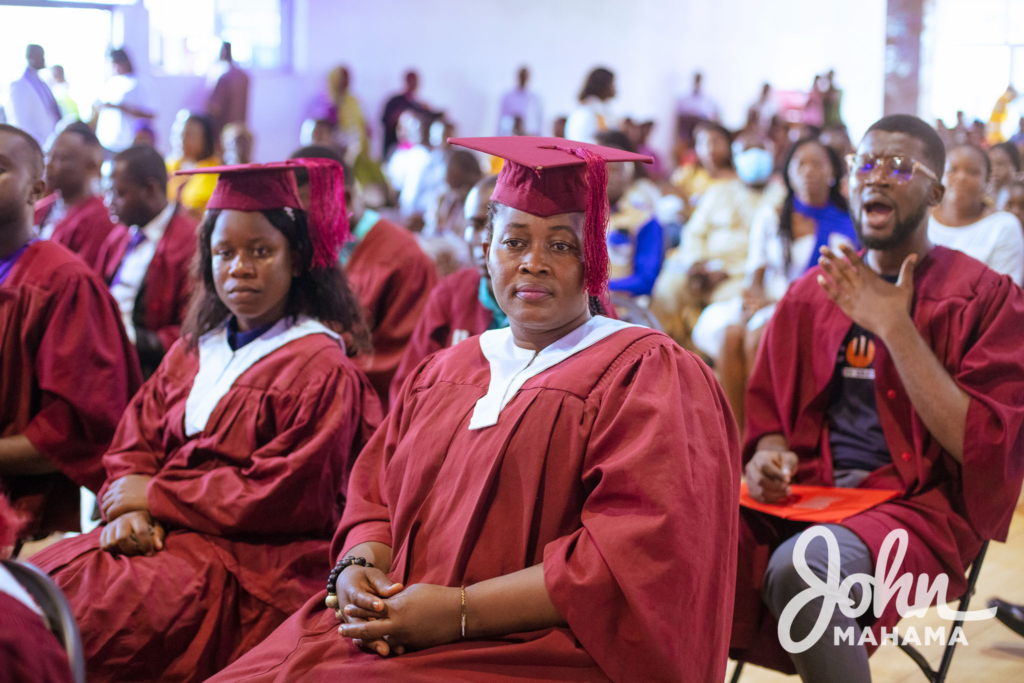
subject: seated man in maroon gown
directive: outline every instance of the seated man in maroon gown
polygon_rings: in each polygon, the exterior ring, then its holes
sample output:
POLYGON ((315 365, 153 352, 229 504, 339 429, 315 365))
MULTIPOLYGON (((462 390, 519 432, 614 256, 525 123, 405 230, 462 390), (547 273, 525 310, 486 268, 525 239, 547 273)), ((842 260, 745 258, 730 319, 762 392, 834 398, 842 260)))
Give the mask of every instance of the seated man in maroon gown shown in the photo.
POLYGON ((427 356, 441 349, 449 347, 489 329, 497 329, 508 325, 507 317, 495 301, 483 251, 483 243, 491 194, 495 188, 496 176, 490 176, 479 181, 468 194, 465 204, 465 239, 470 248, 474 266, 462 269, 441 279, 432 291, 392 381, 390 397, 396 399, 404 381, 427 356))
POLYGON ((336 565, 327 586, 264 642, 212 681, 429 680, 719 681, 724 678, 733 593, 739 472, 737 432, 722 391, 708 368, 662 333, 591 314, 589 295, 604 294, 608 275, 606 160, 648 160, 638 155, 562 139, 478 138, 451 142, 508 158, 495 187, 485 249, 495 298, 509 318, 510 327, 487 331, 424 359, 405 383, 388 418, 355 463, 348 504, 331 549, 336 565))
POLYGON ((98 492, 104 478, 102 455, 108 447, 122 413, 142 381, 137 361, 119 319, 117 308, 104 283, 79 259, 57 242, 37 239, 32 226, 32 208, 44 188, 42 151, 31 136, 16 128, 0 123, 0 359, 0 490, 6 492, 16 509, 28 516, 23 537, 37 537, 55 531, 80 530, 79 488, 83 486, 98 492))
POLYGON ((90 267, 96 267, 101 246, 115 226, 100 195, 94 193, 94 184, 99 177, 104 150, 93 132, 83 122, 75 122, 66 127, 54 140, 48 154, 46 170, 46 183, 52 193, 37 203, 33 221, 41 237, 61 244, 75 253, 90 267))
POLYGON ((121 221, 104 243, 97 266, 106 280, 111 283, 111 292, 118 303, 126 330, 135 345, 145 377, 152 375, 168 350, 179 337, 191 290, 191 263, 195 249, 196 222, 183 207, 167 201, 167 171, 163 158, 150 146, 134 146, 115 156, 111 173, 111 210, 121 221))
POLYGON ((345 503, 345 488, 354 457, 382 419, 378 398, 348 355, 370 345, 358 304, 337 263, 337 250, 347 237, 340 164, 308 162, 320 188, 307 212, 298 197, 293 170, 297 163, 196 169, 220 174, 199 234, 200 274, 184 333, 133 400, 104 459, 108 477, 99 497, 105 524, 89 534, 61 541, 32 557, 66 593, 81 630, 90 681, 203 681, 267 636, 321 586, 331 537, 345 503))
MULTIPOLYGON (((811 571, 825 583, 831 561, 840 579, 883 569, 897 576, 912 574, 908 604, 918 606, 920 580, 948 577, 950 601, 966 590, 965 572, 985 540, 1005 540, 1024 476, 1024 376, 1020 338, 1024 323, 1024 292, 1010 280, 964 254, 930 244, 927 234, 929 209, 941 202, 945 149, 935 130, 916 117, 894 114, 872 125, 849 164, 851 216, 866 252, 837 254, 823 247, 819 266, 795 283, 781 301, 763 339, 747 393, 745 473, 752 498, 773 504, 789 496, 791 483, 897 491, 897 497, 811 534, 831 532, 839 558, 832 556, 825 539, 809 537, 803 557, 811 571), (906 535, 906 554, 900 566, 876 567, 887 539, 906 535)), ((895 596, 881 609, 856 617, 824 605, 821 597, 783 611, 809 585, 800 575, 797 548, 809 527, 745 509, 742 514, 732 655, 738 658, 799 675, 806 681, 870 682, 868 655, 880 641, 881 628, 891 629, 901 618, 895 596), (830 621, 819 639, 812 629, 822 612, 830 621), (793 639, 784 652, 781 636, 793 639)), ((857 585, 850 596, 859 602, 865 591, 857 585)))
MULTIPOLYGON (((358 361, 387 409, 390 385, 432 289, 438 280, 437 270, 432 260, 423 251, 410 231, 383 218, 376 212, 366 207, 359 184, 350 172, 346 177, 346 201, 351 213, 353 239, 342 249, 341 260, 348 278, 362 306, 364 315, 372 336, 373 352, 358 361)), ((331 149, 313 146, 300 149, 293 153, 292 158, 338 157, 331 149)), ((300 193, 310 191, 301 170, 298 174, 300 193)))

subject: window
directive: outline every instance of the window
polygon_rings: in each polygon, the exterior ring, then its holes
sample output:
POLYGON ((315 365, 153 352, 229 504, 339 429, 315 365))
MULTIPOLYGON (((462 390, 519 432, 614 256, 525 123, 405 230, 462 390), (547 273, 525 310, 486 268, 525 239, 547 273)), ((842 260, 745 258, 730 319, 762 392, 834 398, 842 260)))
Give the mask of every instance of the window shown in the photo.
POLYGON ((946 125, 955 125, 957 110, 964 110, 968 123, 977 119, 987 122, 998 99, 1011 83, 1021 96, 1008 106, 1008 119, 1003 128, 1004 135, 1011 135, 1017 126, 1017 120, 1024 112, 1024 0, 934 0, 926 9, 922 53, 931 55, 929 77, 925 81, 928 86, 922 98, 922 115, 944 119, 946 125))
MULTIPOLYGON (((44 48, 47 66, 63 65, 70 97, 74 100, 83 116, 87 116, 89 108, 100 92, 107 75, 106 53, 111 41, 112 19, 110 11, 105 9, 34 6, 0 6, 0 90, 4 90, 9 83, 20 77, 26 68, 25 51, 28 44, 39 44, 44 48)), ((42 70, 39 75, 52 84, 52 78, 48 70, 42 70)))
POLYGON ((234 60, 242 67, 264 69, 286 68, 291 63, 287 48, 285 20, 290 3, 285 0, 146 0, 145 5, 149 13, 150 37, 150 59, 155 72, 172 75, 206 75, 217 60, 222 39, 231 43, 234 60))

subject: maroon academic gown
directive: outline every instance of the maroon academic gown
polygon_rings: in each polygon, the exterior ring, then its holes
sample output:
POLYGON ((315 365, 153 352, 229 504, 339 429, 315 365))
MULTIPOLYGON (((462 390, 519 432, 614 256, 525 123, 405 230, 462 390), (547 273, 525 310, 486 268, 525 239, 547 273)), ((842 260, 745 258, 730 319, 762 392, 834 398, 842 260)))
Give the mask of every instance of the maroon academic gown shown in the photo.
POLYGON ((99 548, 100 527, 91 533, 59 542, 32 557, 34 563, 50 573, 69 599, 82 634, 90 681, 202 681, 262 640, 322 586, 328 569, 328 547, 345 501, 343 493, 354 456, 380 422, 381 410, 375 393, 335 341, 319 333, 297 339, 264 357, 243 373, 217 405, 204 430, 191 438, 184 435, 185 404, 199 368, 198 351, 189 351, 183 339, 176 343, 128 408, 105 460, 109 484, 127 474, 154 476, 148 487, 149 512, 168 529, 164 550, 151 557, 114 555, 99 548))
POLYGON ((99 277, 69 251, 53 241, 39 240, 28 247, 0 286, 0 438, 22 434, 61 471, 41 476, 0 477, 0 482, 15 507, 31 517, 25 537, 57 531, 80 530, 79 486, 98 491, 105 480, 102 459, 125 408, 142 381, 137 358, 124 330, 116 303, 99 277))
MULTIPOLYGON (((145 294, 136 301, 144 306, 141 315, 145 329, 155 332, 158 336, 165 352, 177 341, 190 298, 190 268, 196 245, 196 221, 181 207, 177 206, 158 245, 144 277, 140 292, 145 294)), ((131 237, 129 228, 120 224, 111 233, 101 248, 96 267, 108 283, 113 280, 125 255, 131 237)), ((137 310, 136 318, 140 317, 137 310)))
POLYGON ((345 267, 347 277, 360 302, 372 333, 373 357, 362 361, 361 366, 387 409, 390 385, 429 296, 438 278, 435 265, 419 246, 414 235, 404 228, 382 219, 372 227, 354 249, 345 267))
MULTIPOLYGON (((103 244, 115 226, 101 197, 96 196, 67 209, 66 214, 55 226, 50 239, 66 247, 76 254, 88 265, 98 271, 99 267, 97 262, 103 244)), ((54 193, 39 201, 35 206, 34 225, 40 225, 54 208, 58 196, 54 193)))
POLYGON ((324 589, 264 642, 213 681, 517 681, 719 681, 724 678, 734 583, 739 474, 738 434, 726 401, 711 371, 663 334, 644 328, 629 328, 617 332, 529 380, 504 409, 496 425, 475 431, 467 429, 475 404, 487 391, 491 372, 475 337, 424 360, 404 386, 388 418, 356 462, 349 489, 349 502, 332 546, 332 558, 362 542, 381 542, 393 548, 391 580, 456 587, 506 575, 543 562, 547 591, 569 627, 453 643, 386 659, 363 652, 338 634, 335 613, 324 608, 324 589))
MULTIPOLYGON (((879 418, 893 462, 875 471, 861 483, 862 488, 897 490, 899 497, 842 522, 868 546, 876 562, 885 537, 892 529, 906 529, 910 543, 900 573, 926 574, 931 582, 941 572, 949 576, 949 600, 960 596, 966 589, 965 571, 986 539, 1005 541, 1024 475, 1024 367, 1020 341, 1024 323, 1024 292, 1010 280, 960 252, 935 246, 915 268, 913 318, 916 328, 961 389, 970 396, 961 466, 933 437, 913 407, 885 345, 875 337, 875 389, 879 418)), ((760 437, 779 432, 801 460, 794 482, 798 484, 834 485, 826 417, 837 354, 852 323, 816 283, 817 270, 812 270, 790 288, 767 327, 748 387, 744 463, 752 457, 760 437)), ((789 673, 796 671, 778 642, 777 623, 760 600, 760 588, 770 552, 794 530, 775 518, 746 510, 741 514, 739 563, 732 656, 789 673)), ((889 628, 899 621, 894 598, 875 626, 889 628)), ((910 600, 915 601, 917 579, 910 600)))
POLYGON ((72 683, 73 679, 67 655, 61 644, 48 629, 42 618, 18 600, 4 592, 0 591, 0 667, 0 681, 15 683, 72 683))
POLYGON ((472 336, 479 335, 488 329, 494 320, 493 313, 479 302, 480 271, 474 267, 462 269, 441 279, 431 293, 429 297, 392 381, 390 393, 392 404, 395 400, 405 380, 428 355, 472 336))

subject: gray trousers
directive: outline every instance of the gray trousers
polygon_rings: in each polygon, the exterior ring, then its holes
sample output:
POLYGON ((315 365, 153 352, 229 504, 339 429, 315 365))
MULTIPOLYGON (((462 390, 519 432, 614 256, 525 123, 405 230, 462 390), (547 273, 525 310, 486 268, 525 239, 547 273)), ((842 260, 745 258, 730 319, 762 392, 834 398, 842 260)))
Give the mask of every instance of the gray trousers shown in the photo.
MULTIPOLYGON (((846 629, 853 626, 855 636, 854 643, 860 642, 861 629, 855 620, 844 615, 837 607, 823 636, 805 652, 790 655, 803 683, 870 683, 871 678, 866 647, 841 642, 836 646, 834 638, 835 628, 846 629)), ((786 540, 771 556, 763 584, 763 600, 778 620, 789 601, 808 587, 793 565, 793 552, 800 533, 786 540)), ((838 542, 841 560, 840 581, 855 573, 873 573, 871 552, 856 535, 844 527, 830 524, 825 526, 833 532, 838 542)), ((798 642, 804 639, 812 629, 821 611, 824 598, 818 598, 808 603, 798 614, 792 625, 791 637, 798 642)), ((810 543, 805 554, 809 568, 824 581, 828 572, 828 557, 826 541, 816 537, 810 543)), ((855 602, 861 599, 861 590, 858 584, 850 593, 855 602)))

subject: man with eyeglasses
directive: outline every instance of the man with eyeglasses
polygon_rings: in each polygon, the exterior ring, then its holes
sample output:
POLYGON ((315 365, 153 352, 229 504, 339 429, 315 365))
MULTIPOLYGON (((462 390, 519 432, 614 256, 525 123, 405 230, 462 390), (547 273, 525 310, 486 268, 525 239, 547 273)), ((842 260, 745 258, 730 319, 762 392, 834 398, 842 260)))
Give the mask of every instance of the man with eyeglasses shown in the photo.
MULTIPOLYGON (((931 245, 927 236, 929 210, 943 198, 944 147, 936 132, 915 116, 893 115, 874 123, 849 161, 851 216, 865 251, 836 253, 823 246, 818 266, 790 288, 768 326, 748 388, 744 459, 748 492, 756 501, 784 504, 793 484, 893 490, 897 497, 828 526, 838 542, 841 581, 854 572, 874 575, 881 546, 891 530, 906 530, 910 544, 900 566, 887 568, 897 576, 914 575, 910 602, 914 604, 919 576, 948 576, 950 600, 966 590, 965 571, 985 540, 1005 540, 1024 474, 1024 376, 1019 337, 1024 325, 1024 292, 1010 280, 960 252, 931 245)), ((859 622, 835 609, 824 635, 804 652, 789 655, 780 645, 777 623, 788 603, 808 586, 794 566, 794 546, 808 526, 743 509, 732 657, 800 675, 804 681, 870 682, 868 658, 884 627, 891 631, 900 618, 893 598, 876 621, 871 610, 859 622), (835 638, 836 629, 854 629, 853 645, 835 638)), ((818 597, 797 612, 790 635, 797 643, 810 633, 824 602, 818 597)), ((828 573, 828 553, 824 538, 815 538, 805 554, 809 568, 824 582, 828 573)), ((850 593, 859 601, 859 586, 850 593)))

